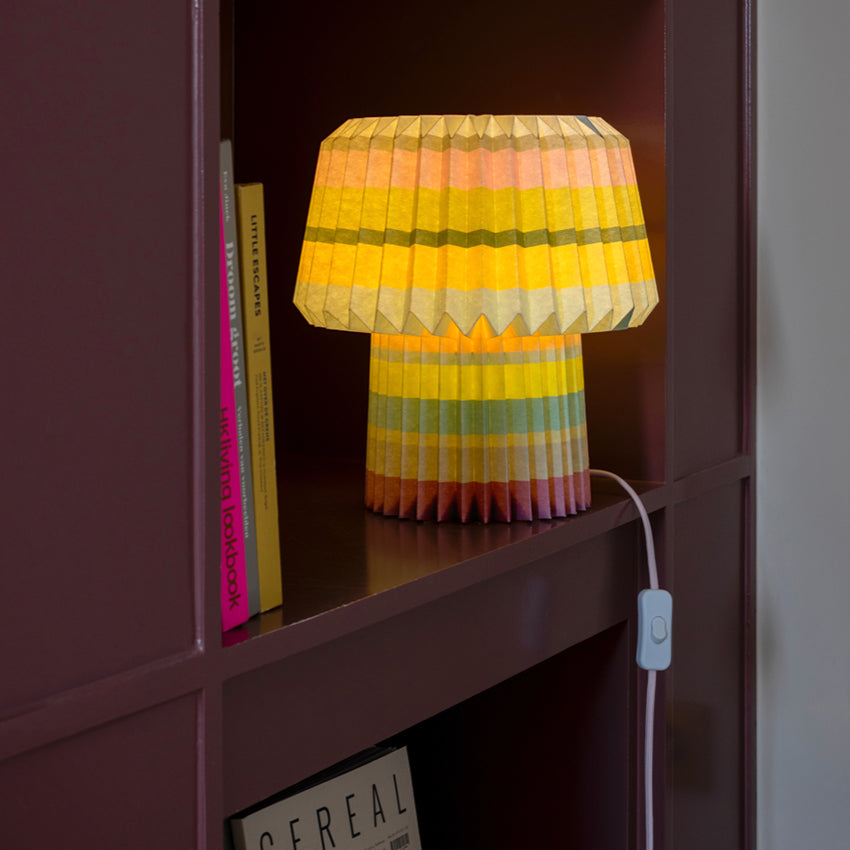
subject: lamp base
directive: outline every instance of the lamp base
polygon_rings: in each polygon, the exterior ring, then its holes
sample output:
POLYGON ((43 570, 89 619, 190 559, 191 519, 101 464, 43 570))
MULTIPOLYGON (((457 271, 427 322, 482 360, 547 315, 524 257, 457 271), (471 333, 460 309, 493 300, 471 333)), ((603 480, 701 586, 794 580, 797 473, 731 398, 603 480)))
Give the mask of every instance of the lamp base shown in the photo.
POLYGON ((387 516, 421 520, 483 522, 546 519, 571 515, 590 507, 590 485, 580 336, 494 336, 482 331, 468 338, 458 333, 448 337, 372 334, 366 482, 366 506, 387 516))

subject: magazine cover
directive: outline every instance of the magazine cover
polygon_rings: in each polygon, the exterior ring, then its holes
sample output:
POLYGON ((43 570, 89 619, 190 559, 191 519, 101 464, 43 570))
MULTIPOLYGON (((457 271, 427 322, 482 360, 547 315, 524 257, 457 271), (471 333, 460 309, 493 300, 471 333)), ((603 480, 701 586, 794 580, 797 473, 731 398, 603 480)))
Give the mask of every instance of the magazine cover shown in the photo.
POLYGON ((280 800, 252 809, 249 813, 231 818, 232 837, 236 850, 355 850, 421 850, 407 750, 400 747, 354 768, 332 776, 280 800))

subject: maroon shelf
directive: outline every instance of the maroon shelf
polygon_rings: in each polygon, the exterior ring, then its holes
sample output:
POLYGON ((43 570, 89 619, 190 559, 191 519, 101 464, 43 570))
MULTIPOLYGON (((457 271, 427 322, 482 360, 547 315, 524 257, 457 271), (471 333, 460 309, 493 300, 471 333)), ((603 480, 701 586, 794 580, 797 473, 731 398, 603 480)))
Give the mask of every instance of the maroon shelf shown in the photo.
MULTIPOLYGON (((610 481, 593 480, 593 507, 573 517, 522 523, 464 524, 408 521, 374 514, 363 507, 363 463, 300 456, 284 458, 285 476, 280 480, 281 538, 285 561, 283 605, 223 635, 224 646, 231 647, 264 635, 270 644, 269 636, 278 629, 287 628, 274 653, 303 647, 301 636, 316 628, 323 635, 347 628, 352 630, 437 599, 592 538, 637 518, 637 512, 623 492, 610 481), (322 613, 322 625, 309 622, 322 613)), ((662 485, 634 482, 650 512, 663 504, 662 485)))
POLYGON ((426 838, 434 847, 520 844, 640 850, 642 679, 634 664, 635 598, 647 575, 641 527, 632 503, 610 482, 594 482, 591 511, 558 521, 468 527, 390 520, 364 510, 361 491, 369 337, 310 329, 290 303, 318 146, 323 136, 354 115, 428 112, 581 113, 602 115, 631 139, 662 303, 642 328, 589 336, 584 342, 590 462, 635 482, 650 509, 662 581, 674 593, 674 662, 660 681, 656 750, 659 847, 745 849, 752 845, 753 651, 752 613, 753 377, 752 11, 748 0, 603 0, 597 3, 456 4, 449 19, 385 1, 292 9, 274 0, 49 4, 36 0, 0 27, 0 50, 12 71, 2 101, 14 124, 0 160, 9 199, 1 212, 9 293, 0 344, 10 385, 4 428, 4 583, 0 611, 7 635, 0 671, 0 846, 45 846, 220 850, 227 815, 381 740, 409 745, 426 838), (285 604, 232 633, 220 634, 217 513, 218 147, 222 129, 234 138, 237 180, 265 183, 285 604), (566 814, 550 822, 537 816, 547 804, 566 814))

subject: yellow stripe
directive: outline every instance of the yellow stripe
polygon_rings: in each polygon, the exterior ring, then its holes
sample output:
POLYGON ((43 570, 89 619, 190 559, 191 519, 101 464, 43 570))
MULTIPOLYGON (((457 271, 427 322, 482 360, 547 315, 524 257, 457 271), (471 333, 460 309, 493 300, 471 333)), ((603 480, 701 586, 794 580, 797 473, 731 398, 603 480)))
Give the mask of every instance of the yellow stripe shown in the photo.
MULTIPOLYGON (((516 364, 475 366, 460 380, 461 365, 417 364, 388 363, 374 356, 372 361, 379 360, 379 368, 373 370, 370 391, 388 396, 450 401, 461 400, 474 400, 479 401, 505 399, 548 398, 565 394, 557 391, 549 392, 543 389, 557 388, 565 369, 563 361, 541 364, 516 364)), ((566 393, 584 391, 583 372, 576 369, 577 374, 568 375, 566 393)))
POLYGON ((622 243, 622 257, 613 253, 617 248, 600 243, 583 246, 568 245, 552 248, 547 246, 491 248, 487 246, 468 248, 447 245, 436 248, 417 245, 414 251, 397 246, 386 245, 381 248, 372 246, 319 243, 304 243, 306 257, 301 266, 305 276, 298 278, 304 283, 315 286, 334 285, 340 286, 387 287, 401 291, 413 286, 432 291, 455 289, 460 291, 482 287, 495 291, 508 290, 518 286, 529 290, 582 288, 582 282, 592 280, 596 286, 605 281, 610 285, 647 280, 645 272, 649 258, 648 245, 644 242, 622 243), (452 280, 447 283, 442 272, 448 265, 452 270, 452 280))
POLYGON ((421 187, 417 189, 364 187, 360 189, 316 186, 308 213, 307 226, 327 229, 374 230, 394 229, 407 232, 419 229, 438 232, 447 229, 469 232, 480 229, 497 232, 516 229, 526 232, 547 228, 551 231, 573 228, 605 227, 643 224, 643 218, 635 186, 615 186, 547 189, 538 188, 521 190, 512 187, 496 190, 481 188, 466 190, 451 188, 440 190, 421 187))

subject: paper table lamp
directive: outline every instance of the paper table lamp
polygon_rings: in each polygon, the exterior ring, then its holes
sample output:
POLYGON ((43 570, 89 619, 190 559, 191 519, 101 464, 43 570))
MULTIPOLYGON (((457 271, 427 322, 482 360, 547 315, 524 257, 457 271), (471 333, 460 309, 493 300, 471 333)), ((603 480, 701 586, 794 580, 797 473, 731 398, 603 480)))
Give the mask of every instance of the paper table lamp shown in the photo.
POLYGON ((374 511, 403 518, 490 522, 567 516, 590 506, 590 490, 580 333, 625 329, 642 323, 658 299, 629 142, 603 119, 578 116, 423 115, 350 119, 321 144, 294 299, 296 306, 313 326, 372 333, 366 469, 366 505, 374 511))

